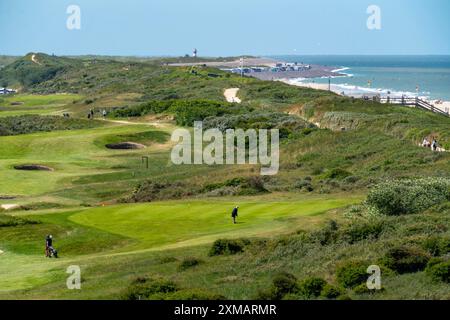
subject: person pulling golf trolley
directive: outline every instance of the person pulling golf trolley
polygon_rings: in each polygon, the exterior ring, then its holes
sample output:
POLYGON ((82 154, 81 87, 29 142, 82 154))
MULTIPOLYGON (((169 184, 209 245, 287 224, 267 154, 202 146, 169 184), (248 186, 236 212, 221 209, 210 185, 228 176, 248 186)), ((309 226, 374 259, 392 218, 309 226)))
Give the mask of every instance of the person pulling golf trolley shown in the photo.
POLYGON ((50 258, 55 257, 53 258, 58 258, 58 253, 56 249, 54 249, 53 244, 53 236, 51 235, 47 235, 45 243, 46 243, 45 251, 46 257, 50 258))

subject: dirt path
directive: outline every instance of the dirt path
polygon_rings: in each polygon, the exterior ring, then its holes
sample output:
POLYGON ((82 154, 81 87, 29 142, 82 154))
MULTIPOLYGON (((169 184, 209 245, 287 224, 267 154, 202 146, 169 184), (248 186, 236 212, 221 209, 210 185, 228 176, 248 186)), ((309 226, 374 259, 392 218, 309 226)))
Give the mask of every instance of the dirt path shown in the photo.
POLYGON ((41 63, 37 61, 36 56, 34 53, 31 58, 32 62, 37 63, 35 64, 41 65, 41 63))
POLYGON ((237 97, 237 94, 240 89, 238 88, 231 88, 225 90, 224 95, 227 101, 231 103, 241 103, 241 99, 237 97))
POLYGON ((123 120, 119 120, 103 119, 103 121, 120 124, 135 125, 144 125, 156 127, 164 127, 166 126, 162 123, 158 122, 134 122, 123 120))

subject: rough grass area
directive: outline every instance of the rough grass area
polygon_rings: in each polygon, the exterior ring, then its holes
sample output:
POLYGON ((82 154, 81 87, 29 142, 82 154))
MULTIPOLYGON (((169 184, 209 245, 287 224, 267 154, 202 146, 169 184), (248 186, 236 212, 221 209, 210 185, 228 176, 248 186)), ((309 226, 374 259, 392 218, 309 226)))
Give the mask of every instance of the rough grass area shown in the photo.
POLYGON ((91 128, 102 126, 103 123, 96 121, 91 121, 79 119, 73 119, 56 116, 22 115, 24 116, 6 117, 0 117, 0 136, 8 136, 13 135, 28 134, 36 132, 46 132, 62 130, 73 130, 91 128))

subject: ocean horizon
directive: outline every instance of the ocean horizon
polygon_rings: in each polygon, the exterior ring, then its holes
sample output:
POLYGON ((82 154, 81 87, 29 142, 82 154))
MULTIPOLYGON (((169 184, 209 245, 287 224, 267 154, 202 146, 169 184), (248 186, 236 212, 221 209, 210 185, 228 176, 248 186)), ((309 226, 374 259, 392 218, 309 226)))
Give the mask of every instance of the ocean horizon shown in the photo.
MULTIPOLYGON (((331 82, 334 88, 347 94, 372 94, 377 93, 383 96, 399 96, 403 95, 410 96, 418 96, 425 99, 450 101, 450 55, 278 55, 270 57, 281 61, 332 66, 337 71, 345 76, 332 78, 331 82)), ((315 78, 311 79, 299 79, 296 81, 303 82, 328 83, 329 78, 315 78)))

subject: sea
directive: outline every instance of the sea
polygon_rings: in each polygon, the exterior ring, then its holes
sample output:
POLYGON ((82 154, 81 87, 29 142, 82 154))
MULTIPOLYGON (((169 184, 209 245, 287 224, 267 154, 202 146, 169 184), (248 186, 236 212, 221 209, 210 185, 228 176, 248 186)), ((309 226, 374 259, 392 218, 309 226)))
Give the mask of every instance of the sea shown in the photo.
MULTIPOLYGON (((356 94, 378 94, 382 96, 418 96, 424 99, 450 101, 450 56, 435 55, 409 56, 385 56, 355 55, 337 56, 291 55, 289 56, 275 56, 271 58, 288 62, 293 62, 331 66, 338 72, 345 75, 344 77, 335 77, 330 80, 334 91, 341 91, 345 94, 351 95, 356 94)), ((329 78, 316 78, 314 79, 299 79, 296 81, 307 82, 324 83, 328 84, 329 78)))

